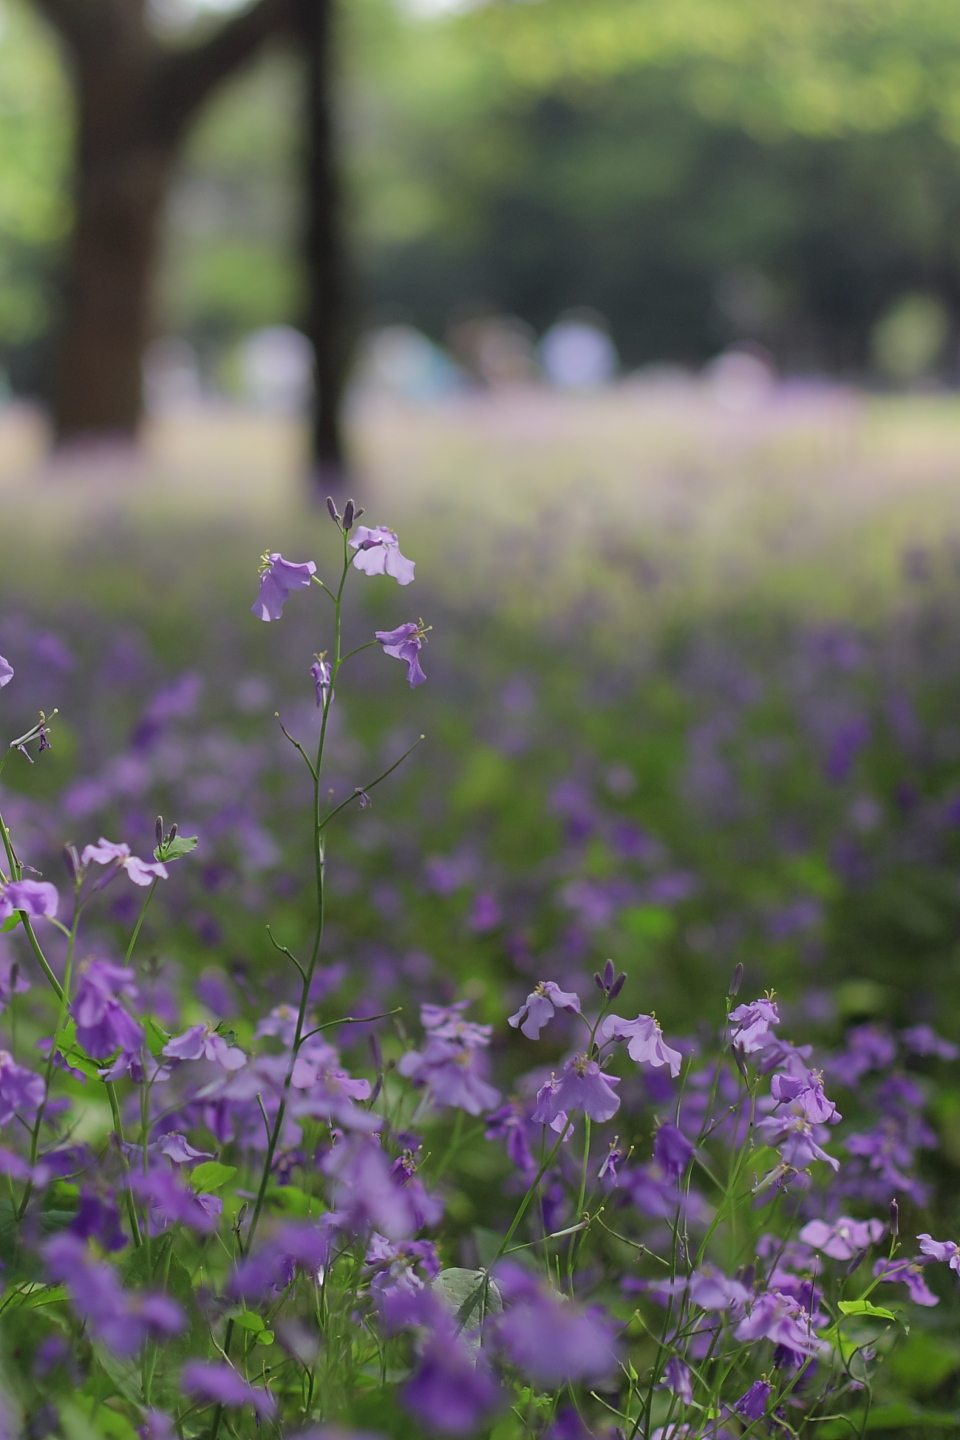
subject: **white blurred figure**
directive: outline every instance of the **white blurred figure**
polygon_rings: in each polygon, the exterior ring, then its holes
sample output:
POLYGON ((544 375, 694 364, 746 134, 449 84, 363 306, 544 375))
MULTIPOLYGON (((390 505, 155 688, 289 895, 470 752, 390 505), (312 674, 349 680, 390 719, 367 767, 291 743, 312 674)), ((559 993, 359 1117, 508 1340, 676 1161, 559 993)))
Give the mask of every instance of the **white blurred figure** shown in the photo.
POLYGON ((600 317, 591 311, 577 310, 560 317, 545 333, 539 345, 540 362, 548 382, 558 388, 570 390, 587 390, 602 387, 615 377, 619 362, 615 346, 600 317))
POLYGON ((358 369, 358 383, 360 387, 397 399, 425 403, 445 399, 462 388, 462 378, 456 365, 442 349, 415 327, 405 324, 394 324, 375 330, 368 336, 358 369))
POLYGON ((311 342, 293 327, 282 325, 263 328, 250 333, 240 344, 237 357, 240 382, 244 398, 256 409, 274 414, 289 415, 299 414, 306 410, 312 393, 314 356, 311 342))
POLYGON ((762 347, 751 344, 744 344, 729 349, 713 359, 704 369, 704 378, 717 404, 723 409, 734 412, 750 412, 761 408, 771 396, 776 386, 777 378, 772 359, 762 347))
POLYGON ((149 346, 145 354, 143 367, 146 404, 150 414, 159 415, 196 406, 202 400, 202 387, 199 360, 194 347, 185 339, 174 336, 156 338, 149 346))

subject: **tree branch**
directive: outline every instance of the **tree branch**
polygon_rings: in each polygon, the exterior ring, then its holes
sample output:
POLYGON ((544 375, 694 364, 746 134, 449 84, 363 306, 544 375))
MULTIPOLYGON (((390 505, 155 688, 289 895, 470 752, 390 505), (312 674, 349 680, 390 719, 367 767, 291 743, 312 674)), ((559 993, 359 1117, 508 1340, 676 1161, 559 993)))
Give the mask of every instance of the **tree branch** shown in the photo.
MULTIPOLYGON (((218 28, 208 39, 194 46, 166 51, 158 60, 154 90, 154 132, 161 141, 175 144, 209 95, 225 78, 248 61, 265 41, 292 24, 290 0, 256 0, 255 4, 218 28)), ((65 4, 70 0, 42 0, 42 3, 65 4)))

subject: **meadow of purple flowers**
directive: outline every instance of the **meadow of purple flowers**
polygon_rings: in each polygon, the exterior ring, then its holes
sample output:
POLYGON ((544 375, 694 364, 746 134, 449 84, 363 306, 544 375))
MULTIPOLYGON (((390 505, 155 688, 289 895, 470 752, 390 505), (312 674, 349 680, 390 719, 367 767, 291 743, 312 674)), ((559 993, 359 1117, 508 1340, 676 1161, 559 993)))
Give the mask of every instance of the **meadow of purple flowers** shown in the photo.
POLYGON ((904 1432, 956 1426, 955 1167, 960 1161, 960 1087, 956 1078, 958 761, 953 670, 959 649, 950 557, 908 556, 906 599, 881 625, 809 624, 733 612, 612 661, 573 624, 552 642, 482 614, 446 614, 390 531, 347 511, 333 519, 342 554, 264 555, 251 631, 212 597, 201 630, 177 615, 139 627, 82 611, 49 621, 38 606, 8 606, 0 621, 3 734, 0 980, 3 1008, 0 1383, 7 1434, 80 1436, 379 1433, 658 1437, 904 1432))

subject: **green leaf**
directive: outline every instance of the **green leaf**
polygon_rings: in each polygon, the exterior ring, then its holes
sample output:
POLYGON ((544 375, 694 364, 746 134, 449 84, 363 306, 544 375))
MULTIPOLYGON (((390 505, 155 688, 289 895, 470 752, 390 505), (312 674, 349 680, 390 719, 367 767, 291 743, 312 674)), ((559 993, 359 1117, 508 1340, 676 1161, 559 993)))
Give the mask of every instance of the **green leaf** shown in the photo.
POLYGON ((266 1329, 265 1323, 261 1316, 252 1311, 245 1311, 233 1317, 234 1325, 254 1334, 258 1334, 266 1329))
POLYGON ((5 933, 14 929, 20 922, 20 916, 18 912, 5 921, 0 927, 0 933, 5 933))
POLYGON ((170 1039, 169 1033, 163 1030, 153 1017, 148 1017, 144 1022, 145 1037, 147 1046, 153 1058, 159 1058, 162 1054, 163 1049, 170 1039))
POLYGON ((840 1301, 838 1307, 843 1315, 863 1315, 896 1321, 900 1318, 895 1313, 883 1307, 877 1306, 866 1300, 855 1300, 851 1301, 840 1301))
MULTIPOLYGON (((465 1269, 454 1267, 441 1272, 432 1283, 432 1287, 444 1305, 455 1317, 458 1327, 466 1333, 479 1327, 488 1313, 499 1314, 503 1307, 499 1289, 486 1271, 465 1269)), ((479 1346, 479 1336, 472 1343, 479 1346)), ((466 1338, 470 1343, 471 1338, 468 1334, 466 1338)))
POLYGON ((236 1167, 228 1166, 213 1160, 201 1163, 192 1172, 190 1176, 191 1186, 200 1193, 207 1193, 218 1190, 236 1174, 236 1167))
POLYGON ((164 842, 157 846, 153 852, 156 860, 162 862, 172 861, 183 857, 197 848, 198 844, 198 836, 189 837, 178 835, 171 840, 164 842))

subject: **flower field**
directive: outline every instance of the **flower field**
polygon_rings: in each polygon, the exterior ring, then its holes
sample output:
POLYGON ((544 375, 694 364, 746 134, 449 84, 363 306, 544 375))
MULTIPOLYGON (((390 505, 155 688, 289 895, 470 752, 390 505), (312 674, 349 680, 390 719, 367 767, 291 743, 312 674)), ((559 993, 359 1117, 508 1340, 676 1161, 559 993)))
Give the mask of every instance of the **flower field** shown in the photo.
POLYGON ((627 388, 582 402, 518 395, 422 413, 360 407, 358 507, 305 508, 296 496, 297 435, 278 421, 219 416, 159 429, 138 472, 44 473, 28 418, 0 426, 0 833, 0 1261, 0 1432, 34 1437, 455 1436, 676 1439, 945 1433, 959 1426, 960 1116, 960 419, 951 400, 869 401, 843 393, 786 392, 759 412, 731 412, 685 390, 627 388))

